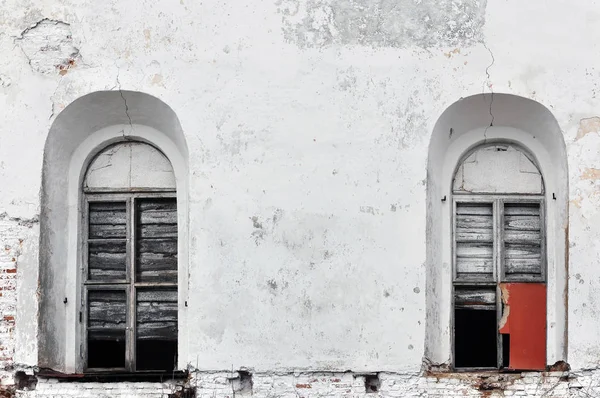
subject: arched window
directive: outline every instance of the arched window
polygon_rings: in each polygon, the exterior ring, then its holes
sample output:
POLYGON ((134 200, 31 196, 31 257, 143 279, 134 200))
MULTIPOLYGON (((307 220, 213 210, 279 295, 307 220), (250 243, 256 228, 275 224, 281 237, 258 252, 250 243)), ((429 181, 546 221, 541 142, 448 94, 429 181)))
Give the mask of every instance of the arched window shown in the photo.
POLYGON ((431 370, 448 370, 473 367, 478 368, 541 369, 558 361, 567 361, 568 202, 569 196, 567 154, 562 132, 552 113, 540 103, 514 95, 497 93, 481 94, 463 98, 448 107, 437 120, 430 140, 427 171, 427 259, 425 360, 431 370), (457 344, 464 340, 470 352, 480 354, 476 339, 468 337, 470 332, 486 325, 486 359, 463 357, 457 344), (459 218, 476 217, 484 223, 471 230, 459 218), (535 219, 539 220, 539 227, 533 224, 522 230, 512 228, 524 227, 535 219), (466 316, 487 317, 476 321, 466 316))
POLYGON ((80 320, 82 324, 82 355, 85 371, 170 371, 177 368, 178 314, 177 207, 175 178, 171 164, 162 152, 147 143, 131 141, 116 143, 105 148, 90 162, 83 180, 82 248, 83 266, 80 320))
POLYGON ((544 182, 541 174, 531 157, 519 147, 507 144, 494 144, 477 147, 464 158, 456 170, 453 181, 453 236, 454 368, 479 368, 544 369, 546 358, 546 270, 544 182))

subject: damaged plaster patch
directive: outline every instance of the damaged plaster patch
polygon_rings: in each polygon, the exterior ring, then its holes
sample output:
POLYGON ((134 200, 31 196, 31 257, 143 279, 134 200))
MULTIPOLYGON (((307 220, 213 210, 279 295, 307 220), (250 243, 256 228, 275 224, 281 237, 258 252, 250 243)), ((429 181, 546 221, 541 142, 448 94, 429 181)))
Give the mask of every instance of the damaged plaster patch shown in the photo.
POLYGON ((575 140, 577 141, 585 136, 590 133, 600 133, 600 117, 591 117, 589 118, 580 119, 580 123, 575 140))
POLYGON ((80 56, 79 49, 74 46, 71 31, 71 26, 67 23, 61 21, 44 19, 23 31, 17 40, 31 67, 35 71, 48 75, 58 73, 64 75, 68 69, 74 66, 80 56))
POLYGON ((276 5, 283 21, 283 33, 287 41, 294 43, 301 47, 320 47, 332 44, 401 47, 417 46, 423 48, 450 46, 458 47, 471 45, 482 40, 482 28, 485 22, 486 0, 381 0, 376 2, 369 0, 276 0, 276 5))

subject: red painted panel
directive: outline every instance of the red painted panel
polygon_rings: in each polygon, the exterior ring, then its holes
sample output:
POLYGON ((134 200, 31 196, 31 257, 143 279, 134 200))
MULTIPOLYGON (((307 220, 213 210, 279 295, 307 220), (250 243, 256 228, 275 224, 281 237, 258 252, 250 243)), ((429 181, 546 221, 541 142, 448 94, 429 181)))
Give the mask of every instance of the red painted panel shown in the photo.
POLYGON ((500 333, 510 335, 510 348, 509 369, 526 370, 544 370, 546 363, 546 285, 538 283, 501 283, 502 298, 504 305, 503 317, 500 323, 500 333))

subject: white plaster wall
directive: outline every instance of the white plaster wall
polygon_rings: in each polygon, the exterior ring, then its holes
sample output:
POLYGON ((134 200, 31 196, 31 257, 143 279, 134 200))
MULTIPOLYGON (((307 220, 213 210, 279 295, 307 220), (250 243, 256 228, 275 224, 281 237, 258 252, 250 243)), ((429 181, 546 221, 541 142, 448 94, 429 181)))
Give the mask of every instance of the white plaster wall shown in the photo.
MULTIPOLYGON (((265 371, 298 369, 415 372, 420 369, 424 351, 425 321, 425 182, 429 138, 439 115, 458 98, 491 90, 530 98, 550 108, 564 133, 568 153, 570 194, 568 360, 574 368, 596 368, 600 362, 599 234, 600 126, 591 122, 600 112, 597 38, 600 33, 600 9, 593 1, 476 1, 406 2, 406 14, 370 8, 369 2, 325 1, 161 1, 140 3, 113 0, 97 2, 6 0, 0 10, 0 211, 16 224, 18 218, 35 222, 39 212, 43 144, 56 114, 77 98, 94 91, 125 89, 149 93, 172 107, 181 122, 189 150, 189 208, 190 238, 188 327, 190 334, 186 361, 201 369, 228 369, 246 366, 265 371), (33 27, 57 42, 45 50, 30 51, 39 40, 33 27), (383 29, 370 29, 382 20, 383 29)), ((36 235, 26 238, 23 268, 36 269, 36 235)), ((15 357, 35 366, 35 346, 17 345, 15 357)), ((34 295, 30 281, 16 297, 34 295)), ((8 227, 1 226, 0 240, 5 243, 8 227)), ((25 305, 35 317, 35 302, 25 305)), ((35 340, 34 330, 21 334, 35 340)))

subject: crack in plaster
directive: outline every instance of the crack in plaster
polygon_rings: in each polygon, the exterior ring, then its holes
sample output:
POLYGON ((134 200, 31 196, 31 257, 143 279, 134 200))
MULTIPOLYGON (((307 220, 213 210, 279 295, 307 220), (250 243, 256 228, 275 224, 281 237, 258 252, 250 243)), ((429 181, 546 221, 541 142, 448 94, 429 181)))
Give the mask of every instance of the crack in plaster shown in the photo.
MULTIPOLYGON (((131 117, 129 113, 129 109, 127 101, 124 95, 122 90, 121 85, 119 78, 120 74, 120 70, 121 69, 117 68, 117 73, 116 80, 119 93, 124 103, 124 104, 125 109, 124 110, 128 120, 130 128, 130 133, 133 132, 133 126, 131 117)), ((121 130, 124 139, 126 139, 125 130, 121 130)))
POLYGON ((484 86, 483 91, 485 91, 486 84, 490 90, 491 96, 489 108, 489 113, 491 117, 490 125, 485 128, 484 133, 484 144, 487 140, 487 132, 489 128, 493 126, 494 116, 492 111, 492 107, 494 99, 494 95, 493 86, 490 81, 491 77, 489 70, 493 66, 495 62, 495 58, 491 50, 483 40, 482 44, 489 53, 492 59, 490 64, 487 66, 485 71, 486 75, 486 81, 484 82, 484 86))

